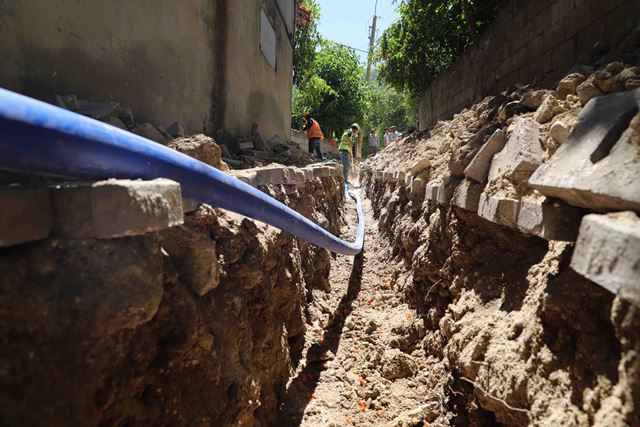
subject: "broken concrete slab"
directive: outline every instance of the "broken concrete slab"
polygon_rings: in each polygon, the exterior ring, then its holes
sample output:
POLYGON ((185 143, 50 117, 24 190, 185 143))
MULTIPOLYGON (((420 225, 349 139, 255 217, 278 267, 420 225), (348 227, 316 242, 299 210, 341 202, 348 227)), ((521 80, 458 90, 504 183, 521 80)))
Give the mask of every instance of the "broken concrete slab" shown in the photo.
POLYGON ((484 187, 480 184, 470 179, 464 179, 455 190, 453 195, 452 204, 466 210, 477 212, 479 207, 480 197, 484 187))
POLYGON ((515 229, 517 225, 520 202, 520 200, 504 197, 493 196, 483 192, 480 196, 478 211, 479 216, 495 223, 507 226, 515 229))
POLYGON ((169 141, 150 123, 146 122, 137 125, 132 131, 134 133, 140 136, 158 143, 165 145, 167 145, 169 141))
POLYGON ((0 247, 6 247, 37 240, 48 238, 53 222, 53 216, 49 191, 48 187, 26 187, 14 185, 0 187, 0 223, 0 247))
POLYGON ((67 238, 112 238, 137 235, 166 228, 183 223, 183 211, 180 184, 167 179, 157 179, 149 181, 119 180, 112 179, 91 183, 72 183, 51 187, 51 196, 55 218, 52 235, 67 238))
POLYGON ((482 145, 472 160, 463 172, 465 176, 474 180, 479 183, 486 181, 490 169, 493 156, 504 148, 507 140, 506 135, 501 129, 497 129, 491 136, 486 143, 482 145))
POLYGON ((561 202, 550 200, 544 197, 525 197, 521 201, 517 224, 519 230, 525 233, 535 235, 543 238, 549 240, 572 241, 576 240, 581 219, 584 213, 581 209, 569 206, 561 202))
POLYGON ((579 114, 577 123, 566 142, 559 147, 552 157, 536 170, 529 180, 530 185, 545 195, 561 199, 572 205, 598 211, 609 210, 640 210, 640 115, 636 115, 640 104, 640 89, 630 92, 617 93, 592 99, 579 114))
POLYGON ((108 124, 126 131, 128 131, 128 129, 126 125, 117 117, 111 117, 105 122, 108 124))
POLYGON ((584 217, 580 226, 579 233, 571 261, 571 266, 575 271, 613 293, 619 295, 640 307, 640 218, 633 212, 627 211, 603 215, 591 214, 584 217))
POLYGON ((255 148, 254 143, 253 141, 245 141, 241 142, 238 142, 238 146, 240 150, 252 150, 255 148))
POLYGON ((55 95, 56 102, 59 107, 67 109, 72 111, 76 111, 80 108, 79 101, 76 95, 55 95))
POLYGON ((160 234, 161 245, 169 255, 179 275, 198 295, 202 296, 218 287, 220 281, 216 246, 216 242, 205 235, 191 230, 183 226, 176 226, 160 234))
POLYGON ((132 112, 131 108, 127 107, 122 107, 119 112, 118 117, 129 129, 133 129, 136 125, 132 112))
POLYGON ((501 175, 508 174, 517 180, 526 181, 544 160, 544 154, 540 141, 540 136, 539 125, 534 120, 527 118, 516 119, 514 128, 510 137, 501 151, 493 156, 488 176, 489 181, 501 175))
POLYGON ((258 158, 259 159, 263 159, 263 160, 267 159, 271 156, 271 152, 267 151, 263 151, 250 149, 251 150, 244 150, 244 149, 240 151, 241 155, 258 158))
POLYGON ((184 137, 185 136, 185 132, 183 127, 182 127, 181 123, 176 121, 168 126, 166 129, 168 133, 172 136, 176 138, 184 137))
POLYGON ((90 102, 80 102, 79 105, 78 113, 98 120, 105 121, 114 116, 118 116, 120 109, 120 103, 112 101, 102 103, 90 102))

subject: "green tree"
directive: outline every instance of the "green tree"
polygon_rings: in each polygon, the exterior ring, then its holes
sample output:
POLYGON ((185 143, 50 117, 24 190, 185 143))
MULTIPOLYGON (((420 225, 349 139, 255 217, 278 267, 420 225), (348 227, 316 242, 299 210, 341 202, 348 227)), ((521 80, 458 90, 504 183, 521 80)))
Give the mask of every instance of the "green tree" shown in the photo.
POLYGON ((298 15, 297 26, 297 30, 295 35, 294 44, 293 65, 294 75, 293 80, 294 86, 298 86, 311 77, 312 66, 320 40, 320 36, 317 27, 317 23, 321 15, 319 7, 315 0, 302 0, 298 7, 303 11, 298 15))
POLYGON ((478 36, 494 18, 502 0, 400 0, 398 10, 401 17, 384 32, 376 56, 381 60, 380 73, 381 78, 399 91, 408 90, 415 96, 420 96, 435 77, 455 61, 464 49, 474 43, 478 36))
POLYGON ((328 136, 331 130, 338 133, 350 126, 354 122, 358 122, 363 119, 365 108, 365 97, 366 87, 363 81, 363 70, 354 51, 343 46, 326 40, 321 40, 320 45, 310 69, 310 77, 293 90, 293 113, 292 122, 294 127, 300 128, 303 123, 302 117, 305 112, 311 112, 321 125, 328 136))

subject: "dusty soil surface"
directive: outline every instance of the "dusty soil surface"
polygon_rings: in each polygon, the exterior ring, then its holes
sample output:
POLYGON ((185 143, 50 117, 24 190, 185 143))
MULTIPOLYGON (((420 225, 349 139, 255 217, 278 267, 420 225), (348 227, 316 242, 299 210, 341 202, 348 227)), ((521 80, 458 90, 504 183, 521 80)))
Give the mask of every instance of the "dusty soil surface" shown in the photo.
MULTIPOLYGON (((396 426, 421 426, 439 419, 441 423, 446 424, 443 393, 448 377, 442 364, 433 358, 428 358, 421 344, 425 329, 415 310, 403 301, 396 288, 397 269, 402 267, 392 260, 390 247, 380 234, 369 199, 362 199, 367 225, 364 251, 356 257, 335 255, 331 262, 330 291, 314 290, 310 292, 307 318, 310 323, 306 331, 303 359, 288 385, 287 393, 281 408, 278 425, 297 426, 391 425, 396 426)), ((354 202, 350 199, 345 205, 346 224, 342 230, 342 236, 354 236, 357 219, 354 202)))

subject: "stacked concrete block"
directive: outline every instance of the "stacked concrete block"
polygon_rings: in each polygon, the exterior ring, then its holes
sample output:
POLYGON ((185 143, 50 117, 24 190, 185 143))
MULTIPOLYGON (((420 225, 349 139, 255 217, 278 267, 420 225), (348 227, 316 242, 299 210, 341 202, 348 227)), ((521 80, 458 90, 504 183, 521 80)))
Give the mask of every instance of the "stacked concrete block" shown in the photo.
MULTIPOLYGON (((587 104, 579 115, 577 124, 566 142, 560 146, 553 156, 532 175, 529 184, 545 195, 561 199, 572 205, 588 208, 592 210, 640 210, 640 145, 637 140, 637 130, 633 130, 633 124, 640 119, 631 119, 637 114, 640 103, 640 89, 629 92, 617 93, 592 99, 587 104)), ((640 127, 640 123, 636 123, 635 127, 640 127)))
POLYGON ((575 271, 613 293, 618 294, 640 307, 640 219, 635 213, 628 211, 604 215, 592 214, 583 217, 571 262, 571 266, 575 271))
POLYGON ((54 236, 68 238, 111 238, 138 235, 167 228, 183 223, 183 211, 180 184, 166 179, 157 179, 152 181, 110 180, 84 184, 73 183, 51 188, 51 195, 55 220, 52 232, 54 236))
POLYGON ((531 175, 542 163, 544 159, 544 154, 539 140, 540 136, 539 125, 534 121, 528 118, 517 118, 516 122, 511 136, 501 151, 493 156, 488 177, 490 181, 501 175, 508 174, 517 180, 527 180, 531 175))
POLYGON ((19 186, 9 186, 0 188, 0 224, 0 247, 5 247, 47 238, 52 228, 53 218, 49 189, 45 187, 32 188, 19 186))
POLYGON ((517 226, 520 201, 516 199, 505 197, 494 196, 483 192, 480 196, 478 211, 479 216, 492 222, 514 228, 517 226))
POLYGON ((257 179, 257 186, 272 185, 279 185, 285 182, 284 168, 280 167, 271 167, 269 168, 264 168, 256 169, 257 179))
POLYGON ((480 200, 480 196, 483 190, 483 186, 474 181, 469 179, 464 179, 456 189, 453 196, 452 204, 466 210, 477 212, 478 210, 480 200))
POLYGON ((493 156, 504 148, 507 139, 505 134, 501 129, 497 129, 487 141, 478 151, 464 171, 464 175, 468 178, 472 179, 477 182, 482 183, 486 181, 489 173, 493 156))
POLYGON ((517 224, 518 229, 524 233, 536 235, 547 240, 576 241, 578 230, 583 213, 580 209, 572 207, 560 202, 552 201, 544 197, 532 198, 525 197, 521 201, 517 224))

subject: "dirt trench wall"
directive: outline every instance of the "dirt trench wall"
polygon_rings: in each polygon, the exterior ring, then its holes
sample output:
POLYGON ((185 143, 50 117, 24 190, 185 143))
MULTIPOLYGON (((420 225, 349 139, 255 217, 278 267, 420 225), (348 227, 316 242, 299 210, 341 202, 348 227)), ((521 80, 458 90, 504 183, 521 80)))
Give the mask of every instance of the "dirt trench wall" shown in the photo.
MULTIPOLYGON (((454 425, 632 426, 640 424, 640 309, 635 301, 616 294, 610 284, 598 278, 600 286, 574 271, 574 248, 584 231, 577 226, 588 217, 611 217, 607 215, 583 215, 600 207, 598 199, 578 213, 565 199, 544 196, 531 186, 530 176, 538 166, 552 165, 564 144, 575 143, 570 131, 592 120, 579 112, 584 104, 571 94, 560 95, 573 75, 562 80, 557 89, 546 94, 548 100, 567 97, 563 105, 550 115, 556 119, 542 118, 548 102, 529 103, 534 91, 528 89, 497 97, 490 97, 426 132, 411 135, 365 162, 361 176, 380 228, 394 249, 392 261, 398 263, 394 279, 396 289, 422 316, 426 333, 421 345, 426 353, 444 361, 450 372, 448 403, 449 417, 454 425), (491 174, 504 163, 504 153, 513 150, 525 153, 529 144, 545 148, 533 170, 491 174), (472 165, 502 132, 506 143, 485 157, 486 167, 480 180, 470 178, 472 165), (554 209, 540 213, 536 228, 525 225, 534 215, 524 207, 537 198, 553 205, 554 209), (553 128, 563 121, 570 123, 563 138, 556 137, 553 128), (519 135, 524 122, 542 124, 538 133, 536 126, 519 135), (492 197, 500 203, 494 210, 486 209, 492 197)), ((633 119, 615 145, 619 151, 629 147, 625 160, 607 174, 611 192, 618 188, 621 175, 634 170, 637 153, 627 141, 637 141, 637 119, 633 119)), ((597 260, 616 259, 614 252, 637 258, 632 245, 612 249, 604 246, 595 251, 597 260)), ((623 236, 629 242, 636 238, 638 228, 623 236)), ((630 269, 622 283, 633 281, 634 270, 630 269)), ((615 271, 616 261, 600 268, 615 271)), ((634 218, 632 206, 626 214, 634 218)), ((514 167, 524 165, 519 158, 514 167)), ((614 233, 605 241, 615 241, 614 233)))
MULTIPOLYGON (((142 425, 266 425, 274 420, 289 374, 302 350, 305 327, 302 308, 308 288, 325 285, 329 271, 329 254, 276 229, 202 204, 196 211, 186 214, 184 225, 136 237, 96 240, 47 239, 0 250, 0 425, 88 425, 111 426, 142 425)), ((336 234, 339 230, 343 197, 341 177, 336 174, 307 174, 307 179, 295 185, 268 185, 261 188, 336 234)))

